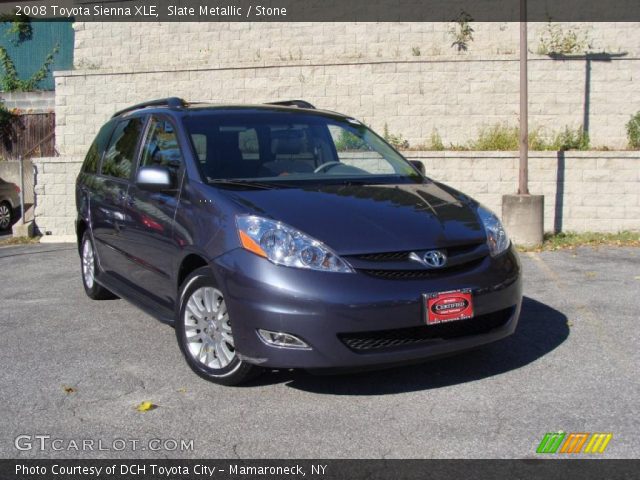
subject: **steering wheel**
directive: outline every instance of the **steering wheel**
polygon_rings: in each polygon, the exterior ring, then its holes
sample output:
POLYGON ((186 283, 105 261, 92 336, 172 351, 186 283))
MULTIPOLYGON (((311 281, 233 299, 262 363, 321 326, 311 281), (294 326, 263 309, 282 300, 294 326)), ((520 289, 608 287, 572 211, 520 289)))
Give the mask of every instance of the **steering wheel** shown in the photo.
POLYGON ((332 168, 337 165, 342 165, 342 162, 336 161, 331 161, 323 163, 314 170, 314 173, 319 173, 324 170, 328 170, 332 168))

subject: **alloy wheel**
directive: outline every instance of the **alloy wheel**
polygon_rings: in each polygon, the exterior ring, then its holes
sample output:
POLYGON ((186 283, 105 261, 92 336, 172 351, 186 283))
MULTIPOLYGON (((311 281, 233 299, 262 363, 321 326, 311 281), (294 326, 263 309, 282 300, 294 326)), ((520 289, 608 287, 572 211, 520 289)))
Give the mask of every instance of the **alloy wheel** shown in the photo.
POLYGON ((184 322, 187 348, 191 357, 208 368, 219 369, 226 367, 235 359, 236 355, 229 317, 224 298, 221 292, 214 287, 200 287, 192 293, 187 302, 183 320, 184 322))
POLYGON ((11 213, 10 209, 7 205, 3 203, 4 204, 0 204, 0 229, 5 229, 9 227, 11 220, 11 213))
POLYGON ((95 281, 95 257, 92 245, 89 240, 85 240, 83 245, 82 258, 82 270, 84 282, 88 289, 92 289, 95 281))

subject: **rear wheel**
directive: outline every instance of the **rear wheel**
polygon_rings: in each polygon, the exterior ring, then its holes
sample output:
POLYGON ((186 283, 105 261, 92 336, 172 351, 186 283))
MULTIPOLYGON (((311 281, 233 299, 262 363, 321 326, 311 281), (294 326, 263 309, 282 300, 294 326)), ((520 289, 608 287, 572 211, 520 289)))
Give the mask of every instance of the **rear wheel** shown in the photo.
POLYGON ((96 278, 96 274, 98 267, 96 259, 94 247, 88 231, 83 234, 81 249, 81 267, 83 284, 86 294, 91 298, 95 300, 101 300, 118 298, 113 293, 97 283, 96 278))
POLYGON ((0 230, 4 230, 8 229, 11 225, 12 219, 12 209, 10 205, 6 202, 2 202, 0 205, 0 230))
POLYGON ((180 294, 181 304, 175 330, 180 348, 187 362, 193 371, 206 380, 225 385, 237 385, 254 377, 260 369, 239 359, 235 347, 231 322, 224 295, 217 287, 214 278, 207 267, 196 269, 184 282, 180 294))

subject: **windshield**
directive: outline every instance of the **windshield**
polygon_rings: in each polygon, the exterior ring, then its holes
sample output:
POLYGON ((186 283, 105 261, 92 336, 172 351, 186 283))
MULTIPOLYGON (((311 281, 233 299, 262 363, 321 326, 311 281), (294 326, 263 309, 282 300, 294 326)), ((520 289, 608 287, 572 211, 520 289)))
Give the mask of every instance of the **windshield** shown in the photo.
POLYGON ((184 122, 200 164, 201 173, 210 183, 221 183, 232 180, 236 183, 253 182, 264 184, 353 183, 417 183, 423 180, 417 171, 400 155, 378 136, 359 121, 338 119, 317 115, 286 111, 281 112, 240 109, 234 110, 194 112, 185 117, 184 122))

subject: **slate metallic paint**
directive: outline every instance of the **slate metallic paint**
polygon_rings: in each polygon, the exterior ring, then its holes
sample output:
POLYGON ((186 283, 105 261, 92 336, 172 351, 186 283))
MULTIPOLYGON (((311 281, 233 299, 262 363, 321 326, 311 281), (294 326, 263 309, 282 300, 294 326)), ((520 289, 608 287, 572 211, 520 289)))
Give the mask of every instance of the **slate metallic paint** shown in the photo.
MULTIPOLYGON (((424 184, 356 186, 341 185, 265 190, 229 190, 202 183, 194 153, 180 122, 181 110, 149 108, 129 115, 159 114, 173 119, 185 160, 178 192, 169 198, 138 191, 133 182, 115 181, 99 175, 80 173, 77 183, 78 226, 87 225, 95 240, 101 272, 96 281, 163 321, 172 322, 175 318, 180 267, 187 255, 194 254, 206 259, 228 304, 237 351, 243 360, 269 367, 331 368, 403 363, 463 350, 498 340, 515 332, 522 300, 520 263, 513 247, 495 258, 487 254, 480 263, 464 271, 445 273, 429 280, 394 280, 375 278, 362 273, 331 273, 278 266, 241 248, 234 220, 238 214, 255 214, 277 219, 322 241, 340 255, 433 249, 486 241, 486 235, 476 213, 477 203, 454 189, 425 178, 424 184), (506 324, 487 333, 388 351, 362 354, 351 351, 337 338, 338 333, 424 326, 423 293, 471 288, 476 316, 513 306, 513 314, 506 324), (312 349, 299 350, 268 346, 256 334, 258 328, 295 334, 307 342, 312 349), (141 220, 129 212, 129 204, 143 203, 151 213, 145 229, 133 224, 141 220), (127 240, 124 232, 137 229, 138 233, 127 240), (141 259, 141 252, 150 250, 155 254, 141 259)), ((268 107, 293 113, 296 109, 268 107)))

